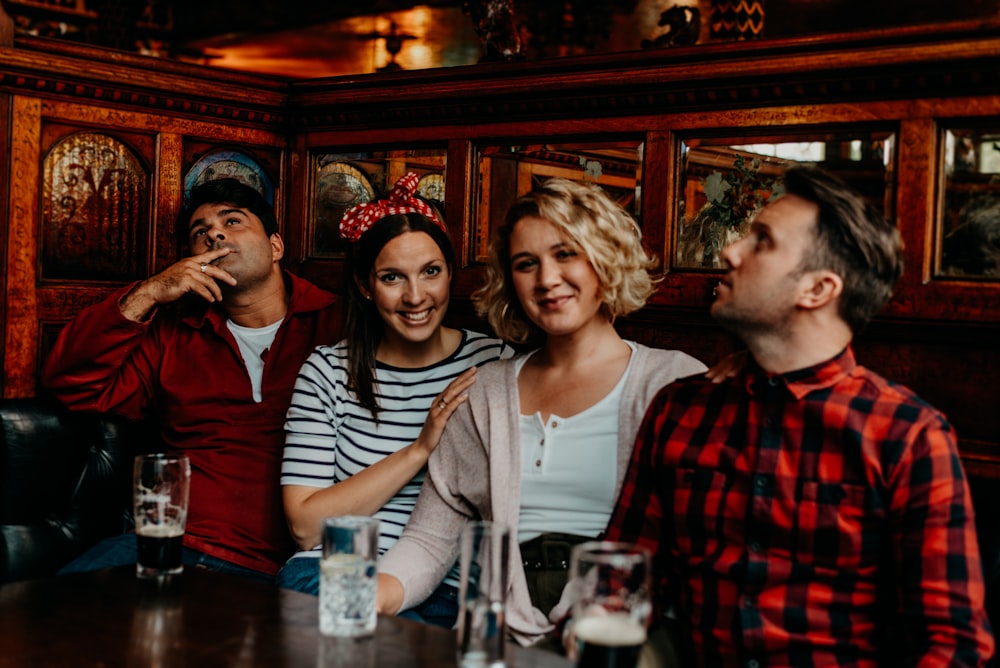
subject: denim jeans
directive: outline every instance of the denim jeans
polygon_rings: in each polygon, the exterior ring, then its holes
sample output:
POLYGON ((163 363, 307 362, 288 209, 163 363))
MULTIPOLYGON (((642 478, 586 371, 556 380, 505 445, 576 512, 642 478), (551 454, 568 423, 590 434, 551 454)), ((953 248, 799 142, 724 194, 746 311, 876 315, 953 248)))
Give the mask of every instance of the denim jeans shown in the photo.
MULTIPOLYGON (((458 615, 458 593, 455 587, 442 583, 424 602, 407 610, 400 612, 398 616, 445 628, 454 628, 458 615)), ((319 558, 311 557, 297 557, 289 560, 281 569, 276 578, 278 586, 299 591, 313 595, 319 595, 319 558)))
POLYGON ((459 611, 458 596, 458 589, 442 582, 423 602, 409 609, 400 612, 397 616, 433 625, 451 629, 456 626, 459 611))
POLYGON ((289 559, 276 575, 276 584, 280 587, 318 596, 319 592, 319 559, 314 557, 299 557, 289 559))
MULTIPOLYGON (((134 533, 127 533, 104 539, 60 569, 56 575, 62 575, 132 565, 137 562, 137 541, 134 533)), ((234 564, 185 546, 182 552, 182 563, 186 566, 245 577, 269 584, 274 584, 274 577, 268 574, 234 564)))

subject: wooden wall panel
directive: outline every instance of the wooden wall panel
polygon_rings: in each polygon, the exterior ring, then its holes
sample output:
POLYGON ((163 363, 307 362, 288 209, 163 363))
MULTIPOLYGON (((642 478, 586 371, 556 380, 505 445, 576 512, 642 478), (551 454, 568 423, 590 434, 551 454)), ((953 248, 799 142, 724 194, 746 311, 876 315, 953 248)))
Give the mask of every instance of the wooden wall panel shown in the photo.
MULTIPOLYGON (((519 139, 544 137, 556 143, 570 137, 595 140, 616 134, 645 131, 643 229, 647 244, 664 259, 673 255, 679 140, 685 137, 739 137, 745 134, 772 135, 870 127, 893 132, 897 148, 889 205, 906 243, 906 273, 889 305, 855 344, 859 359, 876 371, 907 386, 944 412, 956 426, 965 458, 978 474, 1000 477, 1000 359, 1000 283, 932 278, 939 174, 939 125, 951 119, 1000 119, 1000 25, 857 36, 829 49, 821 40, 764 41, 752 44, 674 49, 668 53, 627 55, 614 59, 581 59, 480 69, 476 77, 444 72, 353 81, 341 87, 313 81, 292 83, 291 117, 306 146, 331 148, 368 141, 380 144, 447 137, 468 147, 483 142, 517 145, 519 139)), ((740 347, 737 341, 713 322, 708 313, 718 272, 671 269, 646 309, 617 323, 623 335, 647 344, 682 349, 711 364, 740 347)), ((450 317, 455 324, 484 329, 467 298, 483 278, 479 266, 461 269, 450 317)), ((472 225, 471 214, 466 214, 465 230, 472 225)))
POLYGON ((31 396, 35 388, 35 368, 38 337, 38 318, 35 292, 39 227, 38 222, 38 208, 40 188, 40 134, 41 100, 17 97, 13 101, 11 141, 11 162, 10 215, 7 231, 6 310, 4 357, 4 396, 31 396))
MULTIPOLYGON (((5 257, 5 396, 30 393, 41 349, 70 314, 104 295, 111 286, 79 283, 35 286, 40 126, 66 124, 136 133, 152 141, 149 265, 162 269, 178 252, 170 227, 182 200, 181 182, 194 145, 246 146, 275 151, 280 164, 278 208, 287 244, 286 267, 337 292, 344 280, 339 259, 306 257, 306 235, 312 215, 312 155, 344 148, 447 145, 447 205, 453 238, 466 260, 459 270, 449 322, 484 330, 467 297, 482 282, 482 266, 469 256, 478 179, 477 145, 518 145, 522 141, 595 141, 626 136, 644 138, 642 222, 647 243, 661 258, 673 257, 679 143, 687 138, 802 133, 861 127, 892 131, 897 147, 891 209, 906 241, 907 268, 896 295, 856 345, 861 362, 908 386, 950 416, 958 431, 964 458, 976 474, 1000 478, 1000 282, 934 278, 931 269, 935 248, 941 124, 986 121, 1000 128, 1000 26, 999 22, 912 28, 838 37, 836 41, 808 38, 707 45, 621 54, 297 82, 267 80, 176 64, 152 65, 149 60, 66 46, 44 54, 38 41, 22 39, 21 48, 0 49, 0 95, 13 95, 8 241, 5 257)), ((684 350, 711 364, 740 346, 707 314, 718 272, 675 269, 666 261, 667 274, 647 308, 617 323, 624 336, 647 344, 684 350)))
MULTIPOLYGON (((10 197, 4 194, 0 199, 0 296, 0 323, 6 322, 7 251, 10 242, 9 235, 10 197)), ((11 113, 12 96, 0 91, 0 146, 11 147, 12 118, 11 113)), ((10 184, 11 151, 7 150, 0 157, 0 183, 10 184)), ((5 26, 12 31, 12 27, 4 25, 9 21, 0 7, 0 44, 3 44, 3 33, 5 26)), ((0 369, 4 369, 6 356, 4 346, 0 346, 0 369)), ((0 397, 5 385, 4 375, 0 373, 0 397)), ((9 193, 9 188, 0 189, 0 193, 9 193)))
MULTIPOLYGON (((126 233, 139 240, 140 270, 134 278, 142 278, 175 262, 181 249, 174 231, 174 219, 182 204, 186 154, 221 147, 240 147, 272 155, 275 180, 282 178, 286 141, 281 125, 281 106, 268 110, 267 104, 284 100, 281 83, 239 75, 228 77, 195 68, 159 63, 155 60, 130 57, 110 58, 105 50, 60 46, 57 53, 36 53, 0 47, 0 94, 12 107, 10 134, 2 134, 9 149, 11 167, 4 184, 6 215, 2 306, 5 339, 2 354, 4 398, 35 395, 38 371, 60 327, 82 308, 102 299, 128 280, 96 280, 96 275, 60 279, 57 271, 46 278, 40 275, 42 167, 48 149, 65 137, 84 133, 115 138, 136 154, 149 174, 149 185, 137 229, 126 233)), ((284 203, 278 200, 279 220, 284 212, 284 203)))
POLYGON ((176 128, 158 133, 158 139, 156 163, 158 167, 154 175, 153 204, 153 215, 150 221, 152 242, 150 250, 151 256, 148 263, 154 273, 164 270, 179 253, 179 247, 174 222, 183 204, 183 172, 184 134, 176 128))

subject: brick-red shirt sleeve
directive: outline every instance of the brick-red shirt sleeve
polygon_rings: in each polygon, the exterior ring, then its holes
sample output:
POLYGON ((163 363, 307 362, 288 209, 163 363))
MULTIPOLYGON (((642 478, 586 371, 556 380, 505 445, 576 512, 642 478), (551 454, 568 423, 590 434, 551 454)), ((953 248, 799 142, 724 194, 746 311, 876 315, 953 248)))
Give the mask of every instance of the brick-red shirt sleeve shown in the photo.
POLYGON ((912 433, 908 436, 910 456, 901 459, 890 483, 893 493, 890 509, 894 534, 892 538, 899 603, 898 615, 904 626, 898 647, 911 649, 913 655, 904 663, 919 666, 979 666, 994 653, 994 638, 984 611, 985 590, 970 494, 960 462, 954 431, 940 416, 932 414, 929 419, 912 425, 912 433))

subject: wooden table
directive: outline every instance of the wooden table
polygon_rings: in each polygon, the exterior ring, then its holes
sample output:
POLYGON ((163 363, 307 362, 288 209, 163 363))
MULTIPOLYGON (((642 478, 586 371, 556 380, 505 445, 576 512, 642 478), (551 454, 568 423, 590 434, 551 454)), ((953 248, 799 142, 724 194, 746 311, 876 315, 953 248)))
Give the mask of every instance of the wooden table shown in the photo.
MULTIPOLYGON (((41 668, 47 666, 155 667, 300 668, 370 668, 455 667, 455 632, 394 617, 380 617, 374 638, 354 641, 326 638, 318 632, 318 598, 236 577, 190 568, 165 586, 136 578, 132 567, 8 584, 0 587, 0 666, 41 668)), ((566 668, 572 664, 560 656, 508 644, 508 665, 523 668, 566 668)))

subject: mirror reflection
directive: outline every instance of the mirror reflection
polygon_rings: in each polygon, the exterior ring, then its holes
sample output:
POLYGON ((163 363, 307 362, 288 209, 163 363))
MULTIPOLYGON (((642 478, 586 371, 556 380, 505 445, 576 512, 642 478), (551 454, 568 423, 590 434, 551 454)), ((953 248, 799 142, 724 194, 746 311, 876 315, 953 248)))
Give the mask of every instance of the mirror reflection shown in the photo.
POLYGON ((408 172, 415 172, 420 178, 417 194, 431 201, 444 213, 445 188, 446 147, 441 148, 333 153, 321 153, 314 156, 314 198, 308 240, 308 252, 311 257, 342 257, 345 249, 339 235, 339 223, 344 213, 354 206, 383 196, 399 178, 408 172))
POLYGON ((637 139, 606 142, 534 143, 483 146, 478 149, 479 180, 470 257, 483 262, 487 256, 491 230, 502 223, 506 212, 517 198, 548 178, 559 177, 595 183, 607 192, 641 224, 641 193, 643 142, 637 139))
POLYGON ((973 279, 1000 279, 1000 128, 948 128, 944 133, 944 163, 943 196, 939 198, 943 209, 940 213, 938 272, 940 276, 965 277, 973 279))
POLYGON ((814 164, 839 176, 863 193, 887 215, 891 216, 893 185, 894 135, 888 131, 851 130, 780 136, 746 136, 735 138, 685 138, 680 145, 680 176, 678 180, 675 267, 690 269, 722 269, 721 249, 745 235, 754 216, 770 199, 780 194, 779 176, 792 164, 814 164))

